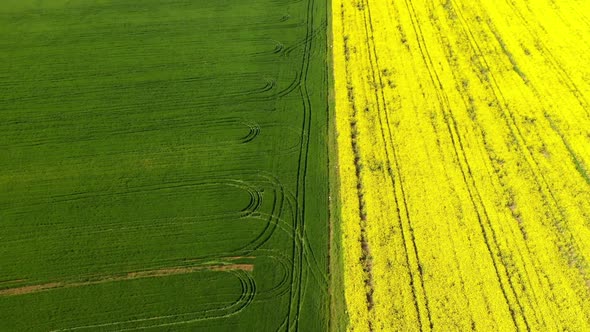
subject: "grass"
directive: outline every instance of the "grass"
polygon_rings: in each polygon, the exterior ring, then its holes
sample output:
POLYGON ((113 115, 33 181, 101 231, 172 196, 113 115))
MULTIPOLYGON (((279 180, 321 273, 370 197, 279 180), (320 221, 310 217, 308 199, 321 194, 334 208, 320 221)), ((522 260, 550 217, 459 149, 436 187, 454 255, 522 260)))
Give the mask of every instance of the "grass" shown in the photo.
MULTIPOLYGON (((348 323, 348 317, 346 311, 346 304, 344 294, 344 263, 342 253, 343 249, 341 239, 342 235, 341 222, 341 205, 339 179, 339 166, 338 157, 336 120, 335 97, 333 71, 328 71, 329 93, 328 126, 328 136, 330 140, 328 146, 328 159, 330 184, 329 188, 330 206, 330 226, 329 230, 330 234, 330 263, 329 270, 330 294, 329 331, 333 332, 338 331, 345 331, 348 323)), ((332 12, 328 16, 328 36, 329 38, 327 54, 327 68, 333 68, 333 46, 334 32, 332 28, 332 12)), ((328 8, 332 8, 332 1, 328 0, 328 8)))
POLYGON ((207 3, 184 0, 154 1, 10 1, 0 3, 1 58, 0 141, 0 290, 54 283, 80 284, 89 281, 159 269, 241 263, 254 265, 254 271, 195 269, 190 273, 114 281, 77 287, 60 287, 13 296, 0 296, 0 330, 107 330, 134 329, 213 330, 298 328, 305 331, 327 329, 328 304, 328 238, 327 99, 325 3, 319 0, 285 4, 268 0, 249 1, 225 0, 207 3))

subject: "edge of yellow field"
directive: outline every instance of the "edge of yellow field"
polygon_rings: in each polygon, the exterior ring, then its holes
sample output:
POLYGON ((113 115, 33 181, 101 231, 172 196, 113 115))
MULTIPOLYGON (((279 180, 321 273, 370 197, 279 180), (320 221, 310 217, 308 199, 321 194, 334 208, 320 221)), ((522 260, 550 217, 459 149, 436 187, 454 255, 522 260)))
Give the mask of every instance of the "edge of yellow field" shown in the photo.
POLYGON ((329 311, 329 331, 334 332, 347 330, 348 322, 344 290, 344 266, 342 245, 340 183, 337 136, 338 134, 336 127, 336 112, 334 82, 333 42, 334 34, 332 27, 332 23, 333 19, 332 14, 332 0, 327 0, 327 44, 326 64, 328 72, 328 131, 329 185, 329 240, 330 244, 329 253, 329 294, 330 298, 329 311))

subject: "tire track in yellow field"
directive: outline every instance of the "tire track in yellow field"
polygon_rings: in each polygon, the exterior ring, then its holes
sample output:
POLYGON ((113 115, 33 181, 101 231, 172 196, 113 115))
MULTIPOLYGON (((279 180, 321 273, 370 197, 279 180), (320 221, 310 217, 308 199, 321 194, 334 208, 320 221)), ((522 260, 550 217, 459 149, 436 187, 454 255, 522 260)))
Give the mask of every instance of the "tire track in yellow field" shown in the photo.
MULTIPOLYGON (((485 207, 480 190, 477 189, 476 183, 471 170, 467 162, 470 180, 472 182, 478 198, 478 203, 482 208, 485 216, 486 222, 492 230, 496 250, 499 250, 499 246, 497 244, 497 236, 491 227, 490 223, 491 219, 488 212, 485 207)), ((466 109, 473 107, 473 97, 466 89, 462 92, 468 97, 464 100, 464 105, 466 109)), ((453 75, 455 82, 461 82, 466 79, 458 77, 460 70, 455 65, 453 75)), ((452 4, 447 10, 451 11, 453 16, 457 15, 453 8, 456 5, 451 1, 448 2, 452 4)), ((453 123, 456 133, 459 133, 459 129, 457 127, 457 123, 453 116, 453 123)), ((536 309, 539 307, 538 302, 538 298, 535 294, 535 298, 534 300, 536 304, 532 306, 536 309)), ((523 256, 521 252, 517 252, 521 261, 525 261, 525 257, 523 256)), ((529 272, 525 276, 529 285, 533 284, 532 283, 529 277, 529 272)), ((468 160, 467 154, 466 154, 464 149, 462 149, 462 154, 465 160, 468 160)), ((534 271, 537 281, 539 278, 539 273, 535 267, 534 271)), ((531 250, 527 244, 527 253, 531 256, 531 250)), ((479 127, 480 133, 482 129, 476 121, 473 122, 479 127)), ((545 326, 544 317, 541 315, 540 318, 545 326)), ((461 147, 463 145, 459 135, 459 140, 461 147)), ((444 45, 449 49, 452 47, 449 45, 444 45)), ((506 264, 502 261, 502 265, 506 266, 506 264)), ((511 289, 514 290, 514 286, 511 286, 511 289)), ((515 216, 515 219, 518 219, 518 216, 515 216)), ((439 31, 442 33, 439 26, 439 31)), ((489 160, 491 163, 492 161, 490 158, 489 160)), ((523 232, 522 234, 524 237, 525 235, 523 232)), ((516 327, 516 321, 514 321, 515 325, 516 327)), ((515 294, 513 291, 513 295, 515 294)))
MULTIPOLYGON (((349 65, 351 49, 348 46, 348 36, 344 25, 339 26, 343 29, 339 31, 337 22, 343 22, 345 19, 345 13, 344 4, 338 5, 339 1, 332 1, 333 6, 332 10, 334 14, 338 13, 339 17, 334 20, 336 23, 334 29, 334 52, 343 55, 344 78, 340 82, 345 81, 346 95, 341 98, 346 104, 349 112, 347 120, 338 120, 347 128, 343 131, 339 131, 338 135, 344 135, 338 140, 345 140, 347 144, 338 143, 342 146, 347 145, 345 155, 351 156, 350 160, 352 165, 348 164, 353 174, 348 174, 347 179, 354 178, 347 189, 349 192, 355 190, 354 199, 349 200, 347 204, 355 204, 357 208, 352 208, 353 214, 348 216, 358 227, 359 236, 358 251, 358 261, 360 266, 363 283, 363 304, 364 308, 367 312, 371 311, 373 306, 372 295, 373 280, 370 267, 371 262, 370 245, 367 239, 366 228, 366 213, 363 190, 363 181, 361 176, 362 162, 360 158, 361 154, 360 147, 357 143, 358 138, 357 119, 358 111, 355 104, 355 92, 349 74, 349 65), (338 50, 338 46, 341 46, 341 54, 338 50)), ((366 328, 370 331, 373 329, 372 320, 367 317, 365 324, 366 328)), ((347 162, 339 158, 339 163, 345 163, 347 162)))
MULTIPOLYGON (((485 56, 481 57, 483 65, 490 71, 491 87, 499 109, 505 114, 504 119, 509 130, 514 139, 517 150, 524 158, 528 168, 534 176, 536 185, 539 187, 539 193, 546 206, 550 209, 550 212, 556 221, 556 227, 562 230, 556 233, 568 247, 559 247, 563 254, 569 256, 571 260, 581 265, 578 267, 581 273, 586 273, 588 264, 583 256, 578 254, 581 250, 575 238, 575 234, 570 233, 568 229, 562 226, 568 219, 565 212, 560 206, 559 201, 552 190, 548 180, 541 170, 537 162, 531 154, 529 150, 524 147, 528 144, 525 136, 522 132, 516 121, 514 113, 508 107, 509 104, 503 92, 501 85, 491 69, 492 68, 485 56)), ((477 39, 466 23, 466 26, 475 48, 480 54, 484 54, 480 45, 477 41, 477 39)), ((487 18, 488 26, 492 29, 489 18, 487 18)))
MULTIPOLYGON (((405 251, 406 261, 409 267, 408 272, 411 282, 412 296, 416 311, 420 329, 423 330, 425 325, 432 329, 432 319, 430 315, 428 300, 424 286, 424 279, 420 262, 420 257, 413 228, 403 183, 401 180, 401 173, 400 168, 389 119, 386 98, 381 88, 376 97, 376 106, 378 113, 379 126, 381 130, 381 136, 385 148, 384 151, 387 162, 387 170, 391 183, 394 195, 394 201, 398 214, 398 222, 405 251), (400 206, 403 206, 404 214, 406 223, 405 228, 402 220, 400 206), (401 198, 397 196, 396 184, 399 184, 399 189, 401 193, 401 198), (420 309, 418 297, 424 304, 425 310, 420 309), (399 181, 396 182, 396 176, 392 169, 393 165, 399 181), (392 148, 391 157, 387 147, 392 148), (404 228, 409 230, 407 235, 404 228), (414 259, 416 264, 412 266, 414 259), (387 130, 387 135, 383 131, 387 130)), ((369 62, 371 70, 372 81, 379 86, 384 86, 384 81, 381 74, 382 70, 379 64, 378 55, 374 41, 374 31, 370 1, 365 1, 364 6, 363 15, 367 45, 369 49, 369 62)))
MULTIPOLYGON (((501 85, 495 76, 491 67, 483 54, 482 49, 478 42, 476 37, 470 32, 477 49, 482 56, 481 58, 489 71, 497 104, 508 115, 504 117, 517 144, 518 150, 524 156, 528 166, 535 176, 536 182, 541 188, 542 199, 549 205, 554 207, 553 214, 558 218, 565 220, 566 216, 560 210, 559 203, 550 187, 549 182, 540 170, 538 165, 535 159, 524 146, 527 145, 527 140, 516 122, 516 118, 513 112, 509 109, 509 104, 503 93, 501 85), (544 189, 548 192, 543 194, 544 189)), ((505 46, 500 38, 498 33, 493 26, 489 18, 484 18, 488 27, 493 35, 496 37, 504 52, 506 52, 505 46)), ((514 62, 511 58, 510 60, 514 66, 514 62)), ((510 58, 511 54, 505 54, 510 58)))
MULTIPOLYGON (((541 273, 543 278, 547 279, 549 277, 546 274, 539 270, 540 263, 531 263, 534 271, 532 276, 536 276, 534 280, 530 279, 531 275, 527 270, 529 270, 526 264, 524 265, 525 273, 524 277, 518 273, 517 278, 524 278, 528 281, 528 285, 532 285, 532 281, 538 286, 541 279, 541 273)), ((546 296, 543 296, 534 289, 537 287, 531 287, 528 289, 532 289, 533 299, 531 299, 534 303, 538 303, 540 297, 543 301, 543 307, 551 306, 550 305, 545 297, 547 296, 554 301, 556 300, 552 293, 548 294, 543 294, 546 296)), ((545 319, 549 316, 536 313, 538 319, 540 319, 541 323, 545 326, 548 324, 545 319)), ((532 253, 531 248, 529 244, 525 242, 526 249, 532 259, 536 261, 535 257, 532 253)), ((527 259, 523 256, 521 252, 517 251, 516 253, 520 258, 522 262, 527 261, 527 259)), ((533 309, 536 312, 540 306, 535 304, 530 303, 532 304, 528 307, 533 309)), ((513 211, 514 218, 518 220, 519 223, 521 223, 520 216, 514 213, 514 209, 511 207, 513 211)), ((520 229, 523 235, 526 240, 526 234, 525 230, 520 229)), ((534 89, 534 86, 531 84, 527 84, 528 88, 534 89)), ((501 181, 503 189, 507 184, 503 181, 501 181)), ((489 144, 485 143, 486 147, 489 144)), ((506 46, 502 46, 503 49, 506 46)), ((486 140, 484 137, 484 143, 486 140)))
MULTIPOLYGON (((467 189, 472 206, 477 215, 477 220, 487 248, 487 253, 492 260, 495 272, 500 285, 501 292, 506 302, 510 308, 511 317, 515 327, 519 326, 514 306, 510 298, 516 299, 516 305, 521 315, 524 310, 519 298, 516 295, 517 293, 509 275, 506 278, 502 277, 499 266, 502 266, 501 270, 506 270, 506 263, 496 258, 494 253, 499 252, 498 237, 491 225, 489 216, 482 201, 481 195, 473 180, 473 176, 468 157, 465 153, 457 127, 457 123, 450 110, 450 103, 444 91, 443 85, 434 67, 433 61, 426 42, 420 27, 416 22, 416 14, 412 4, 406 0, 406 4, 413 17, 413 27, 417 35, 420 52, 425 65, 427 67, 431 81, 437 93, 437 98, 442 109, 446 113, 445 120, 456 158, 460 164, 460 169, 463 181, 467 189), (504 284, 506 279, 508 280, 507 285, 504 284), (480 206, 484 208, 480 212, 480 206), (488 226, 484 226, 484 221, 488 226), (489 232, 485 230, 489 228, 489 232)), ((526 330, 530 331, 530 327, 524 316, 522 319, 525 325, 526 330)))
MULTIPOLYGON (((371 311, 373 307, 373 283, 371 255, 371 251, 366 232, 367 215, 365 205, 363 189, 363 181, 361 175, 362 165, 360 145, 357 142, 358 138, 357 117, 358 111, 355 105, 355 93, 350 80, 346 76, 347 88, 347 100, 351 111, 349 123, 350 131, 350 143, 352 154, 354 157, 354 168, 356 187, 356 195, 358 203, 358 216, 361 256, 359 257, 363 270, 364 275, 365 299, 367 311, 371 311)), ((344 54, 349 54, 350 50, 348 49, 346 33, 342 31, 343 39, 344 54)), ((372 321, 368 318, 367 325, 369 330, 373 330, 372 321)), ((346 73, 348 73, 348 56, 345 61, 346 73)), ((342 7, 341 15, 344 16, 344 11, 342 7)))
MULTIPOLYGON (((535 38, 537 47, 546 55, 546 59, 554 70, 558 75, 560 82, 564 83, 575 98, 587 116, 590 117, 590 104, 588 100, 567 71, 559 62, 551 50, 536 33, 527 19, 520 9, 512 2, 508 0, 505 1, 519 18, 523 25, 531 36, 535 38)), ((579 158, 569 146, 569 144, 563 135, 554 123, 553 119, 547 114, 544 115, 550 123, 554 131, 562 138, 563 142, 577 167, 578 170, 586 182, 590 185, 590 178, 584 165, 579 158)), ((539 100, 542 100, 542 93, 535 88, 535 86, 531 86, 539 100)))
MULTIPOLYGON (((501 265, 503 270, 506 270, 506 265, 501 259, 498 263, 494 253, 499 251, 497 236, 490 224, 490 219, 484 207, 482 212, 479 207, 483 205, 480 193, 474 183, 471 169, 460 137, 458 133, 457 124, 450 110, 451 108, 448 98, 445 93, 443 85, 434 67, 434 64, 420 26, 416 21, 416 13, 413 4, 406 0, 404 0, 412 19, 413 27, 417 37, 420 53, 425 66, 427 68, 431 82, 436 91, 437 98, 442 111, 446 114, 445 121, 452 144, 456 159, 460 164, 460 169, 463 181, 467 189, 472 206, 477 215, 477 219, 487 248, 487 253, 492 260, 495 272, 497 276, 503 296, 510 309, 512 320, 515 326, 518 326, 516 314, 509 298, 515 297, 519 311, 523 313, 523 307, 516 295, 516 291, 508 276, 508 285, 504 285, 505 278, 502 277, 498 265, 501 265), (489 229, 489 233, 484 225, 484 218, 489 229), (509 289, 510 297, 508 294, 509 289)), ((526 329, 531 330, 528 322, 523 318, 526 329)))

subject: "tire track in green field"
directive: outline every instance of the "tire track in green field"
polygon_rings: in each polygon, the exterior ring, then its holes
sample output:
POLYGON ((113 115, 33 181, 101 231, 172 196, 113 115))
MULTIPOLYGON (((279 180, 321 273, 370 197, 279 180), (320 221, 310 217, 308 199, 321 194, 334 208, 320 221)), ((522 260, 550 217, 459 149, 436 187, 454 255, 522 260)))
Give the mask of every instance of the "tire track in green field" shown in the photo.
POLYGON ((306 5, 306 35, 300 70, 298 89, 302 102, 303 112, 301 128, 301 147, 299 152, 297 174, 297 186, 295 194, 297 211, 294 222, 293 241, 293 250, 292 254, 293 260, 291 283, 291 291, 288 316, 286 327, 287 331, 298 330, 303 293, 302 281, 304 280, 304 242, 303 238, 305 234, 305 210, 307 170, 307 159, 309 151, 309 143, 311 132, 311 128, 310 124, 311 120, 312 105, 307 85, 313 41, 314 16, 315 0, 307 0, 306 5))
POLYGON ((241 286, 241 294, 234 302, 222 307, 185 313, 144 318, 81 326, 51 330, 50 332, 59 332, 89 330, 94 330, 98 329, 102 330, 131 331, 174 326, 193 323, 206 320, 225 318, 238 314, 254 301, 256 293, 256 283, 250 271, 236 270, 221 271, 218 273, 229 273, 236 277, 239 281, 241 286))
MULTIPOLYGON (((83 330, 101 328, 101 329, 123 331, 132 331, 141 329, 174 326, 184 324, 188 324, 200 321, 228 317, 238 314, 254 301, 255 294, 258 301, 269 301, 285 294, 291 289, 291 275, 290 270, 292 266, 292 262, 284 256, 278 250, 264 249, 252 249, 240 252, 242 254, 246 252, 255 252, 263 255, 258 257, 265 259, 275 260, 277 264, 272 265, 276 267, 280 267, 283 276, 279 282, 271 288, 261 293, 257 293, 256 285, 251 275, 246 271, 226 271, 238 275, 242 286, 243 292, 239 299, 234 303, 223 308, 219 308, 203 311, 164 316, 144 318, 126 321, 122 321, 53 330, 52 332, 59 332, 83 330), (176 317, 199 316, 183 320, 175 321, 176 317), (246 279, 239 276, 246 274, 246 279), (161 321, 156 324, 151 324, 157 321, 161 321), (126 327, 131 324, 136 326, 126 327)), ((218 254, 209 258, 219 257, 218 254)), ((206 268, 211 262, 204 266, 206 268)))
MULTIPOLYGON (((199 142, 199 146, 210 148, 221 144, 232 145, 248 143, 254 140, 260 133, 260 126, 257 122, 236 117, 231 118, 223 118, 195 123, 178 119, 167 124, 160 122, 151 124, 142 128, 134 127, 125 127, 113 130, 115 128, 109 127, 105 127, 98 130, 80 132, 78 138, 67 133, 59 136, 54 135, 51 137, 41 137, 37 134, 34 140, 27 140, 21 139, 16 142, 12 141, 9 136, 5 144, 0 145, 0 149, 13 149, 18 148, 37 147, 45 145, 51 145, 51 146, 72 144, 72 139, 77 143, 104 140, 105 136, 110 139, 134 136, 139 136, 148 133, 155 133, 170 130, 193 130, 199 133, 198 137, 203 138, 204 142, 199 142), (231 129, 235 131, 246 129, 248 133, 233 133, 231 137, 214 139, 214 134, 221 129, 231 129)), ((28 131, 37 131, 39 127, 32 126, 28 128, 17 128, 23 126, 18 126, 14 130, 14 135, 23 136, 23 132, 28 131)), ((43 125, 50 125, 48 122, 43 125)))
MULTIPOLYGON (((231 186, 248 192, 249 200, 245 207, 235 212, 197 217, 188 217, 184 220, 176 218, 171 222, 166 222, 161 225, 167 227, 171 225, 192 225, 205 222, 210 223, 223 218, 242 219, 246 222, 255 221, 261 221, 265 225, 254 236, 247 239, 242 245, 238 245, 230 251, 197 255, 190 259, 199 261, 215 259, 219 257, 240 256, 248 255, 260 248, 271 239, 279 228, 291 235, 290 230, 285 229, 280 223, 287 225, 287 221, 283 220, 283 214, 292 212, 286 216, 294 220, 294 211, 284 209, 288 199, 293 201, 294 206, 294 199, 289 199, 282 184, 277 179, 265 174, 260 174, 248 181, 231 179, 222 180, 214 179, 192 183, 172 183, 138 187, 130 192, 119 193, 125 195, 131 194, 191 187, 200 190, 210 187, 214 188, 231 186), (266 212, 260 211, 263 206, 264 197, 271 197, 265 206, 270 211, 266 212)), ((119 225, 114 222, 96 227, 85 226, 76 230, 85 234, 111 232, 113 227, 119 225)), ((134 267, 138 269, 147 268, 162 268, 183 262, 176 259, 171 260, 154 261, 148 266, 142 265, 134 267)), ((159 226, 150 224, 146 226, 144 222, 137 221, 135 225, 129 224, 122 228, 117 228, 117 231, 130 232, 159 226)), ((74 201, 86 199, 92 199, 100 195, 95 192, 72 195, 63 195, 62 201, 74 201)), ((62 233, 37 236, 37 240, 46 237, 58 237, 62 233)), ((22 281, 9 286, 26 286, 27 280, 22 281)), ((91 278, 93 276, 79 276, 80 279, 91 278)), ((40 281, 45 278, 41 275, 37 275, 40 281)), ((111 194, 102 193, 103 197, 111 194)), ((135 266, 127 264, 128 268, 135 266)), ((71 232, 71 228, 66 231, 71 232)), ((23 234, 25 240, 26 234, 23 234)))

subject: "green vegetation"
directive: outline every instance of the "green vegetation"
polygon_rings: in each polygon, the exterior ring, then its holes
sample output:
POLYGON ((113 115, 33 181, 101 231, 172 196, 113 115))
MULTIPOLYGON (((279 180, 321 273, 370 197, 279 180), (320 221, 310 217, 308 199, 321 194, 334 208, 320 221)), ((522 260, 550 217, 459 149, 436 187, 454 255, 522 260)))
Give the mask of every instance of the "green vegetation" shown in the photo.
MULTIPOLYGON (((348 324, 348 317, 346 308, 344 282, 344 266, 342 241, 341 208, 341 199, 339 175, 339 165, 338 156, 336 118, 334 82, 334 72, 330 70, 328 72, 329 77, 328 82, 329 96, 328 100, 329 104, 328 133, 329 140, 328 144, 329 150, 328 156, 329 174, 329 196, 330 200, 329 204, 330 218, 330 248, 329 252, 330 258, 329 284, 330 298, 330 307, 329 332, 342 331, 346 331, 348 324)), ((332 22, 333 18, 330 14, 328 17, 328 68, 333 68, 333 46, 334 34, 332 22)), ((328 0, 328 6, 332 9, 332 1, 328 0)))
POLYGON ((0 331, 187 330, 327 330, 329 317, 328 268, 328 76, 326 70, 326 40, 327 4, 320 0, 292 1, 93 0, 7 0, 0 2, 0 88, 0 331))

